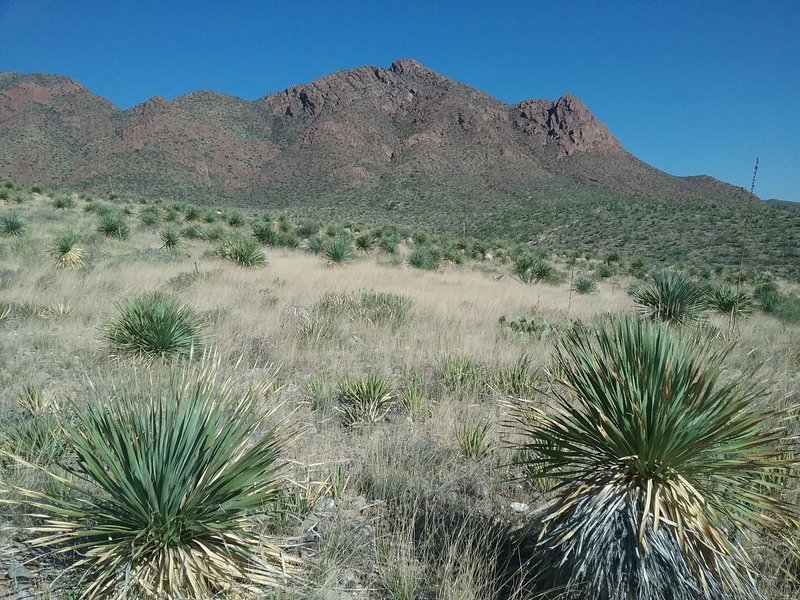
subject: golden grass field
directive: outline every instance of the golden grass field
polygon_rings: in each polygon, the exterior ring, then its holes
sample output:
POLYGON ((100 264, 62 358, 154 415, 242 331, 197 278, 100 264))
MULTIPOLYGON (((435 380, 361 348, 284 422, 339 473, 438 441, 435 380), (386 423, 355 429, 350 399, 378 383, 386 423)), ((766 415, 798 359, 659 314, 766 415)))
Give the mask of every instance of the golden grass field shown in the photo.
MULTIPOLYGON (((19 398, 37 394, 45 408, 86 403, 92 389, 123 382, 162 367, 115 354, 102 337, 102 327, 114 313, 116 302, 150 291, 164 291, 195 307, 206 323, 207 345, 216 355, 222 373, 240 383, 274 379, 277 390, 268 401, 281 406, 276 416, 304 432, 287 450, 286 488, 279 516, 263 525, 289 541, 290 552, 302 557, 305 584, 279 597, 476 599, 529 596, 512 576, 514 559, 506 555, 510 537, 550 492, 546 484, 518 481, 508 440, 514 435, 503 426, 510 397, 497 373, 527 357, 532 379, 538 371, 535 400, 546 403, 546 373, 559 327, 634 311, 627 274, 602 280, 595 295, 570 294, 568 283, 522 285, 500 261, 473 261, 426 272, 404 265, 400 259, 372 250, 339 267, 308 251, 264 248, 268 265, 246 269, 216 256, 209 241, 187 240, 179 252, 160 249, 159 226, 146 226, 137 220, 138 205, 131 206, 129 239, 108 239, 95 231, 97 215, 82 210, 85 201, 75 197, 73 208, 54 210, 51 198, 34 193, 24 204, 0 206, 0 213, 17 212, 27 221, 24 236, 0 236, 0 302, 13 307, 0 324, 0 445, 27 417, 19 398), (382 422, 348 427, 341 423, 334 392, 345 376, 377 374, 390 380, 398 401, 382 422), (405 316, 395 323, 377 324, 349 309, 314 330, 315 306, 328 293, 353 292, 354 299, 361 290, 400 295, 409 301, 405 316), (74 269, 58 269, 47 250, 57 232, 67 229, 80 231, 87 265, 74 269), (546 326, 544 334, 521 335, 499 325, 500 317, 513 318, 530 315, 546 326), (464 435, 473 425, 489 424, 477 456, 466 457, 464 435), (454 359, 467 359, 471 380, 455 383, 447 370, 454 359), (398 398, 415 384, 420 393, 405 406, 398 398)), ((800 401, 800 327, 757 312, 730 331, 725 316, 708 316, 708 329, 719 345, 736 344, 727 362, 732 375, 757 364, 775 405, 790 406, 800 401)), ((0 517, 0 563, 5 573, 21 564, 29 574, 0 581, 0 596, 72 598, 69 582, 59 580, 60 564, 25 545, 31 520, 19 506, 8 506, 0 517)), ((787 540, 765 534, 751 541, 763 577, 762 588, 770 598, 791 598, 797 591, 782 569, 797 572, 800 559, 800 538, 791 531, 787 540)), ((43 485, 41 476, 8 461, 0 463, 0 479, 6 487, 43 485)))

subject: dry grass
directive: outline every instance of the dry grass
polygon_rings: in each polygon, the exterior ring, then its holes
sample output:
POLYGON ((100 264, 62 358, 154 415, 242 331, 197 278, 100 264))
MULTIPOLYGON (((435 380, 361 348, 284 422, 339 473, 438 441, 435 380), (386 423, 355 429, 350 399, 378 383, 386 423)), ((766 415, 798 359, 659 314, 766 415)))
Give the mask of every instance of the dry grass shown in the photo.
MULTIPOLYGON (((28 385, 57 400, 84 401, 88 379, 112 380, 132 371, 133 361, 112 358, 99 330, 119 300, 151 291, 168 291, 196 308, 205 319, 223 366, 243 381, 268 379, 277 369, 284 407, 280 413, 310 431, 288 450, 295 467, 290 481, 306 483, 283 501, 306 562, 310 589, 298 589, 297 596, 311 596, 319 589, 340 590, 354 598, 404 598, 409 589, 428 598, 495 598, 502 572, 486 566, 502 557, 502 531, 522 524, 526 515, 509 508, 513 502, 536 506, 546 490, 510 482, 509 454, 499 422, 504 418, 503 393, 492 384, 494 372, 527 354, 534 369, 549 364, 551 339, 516 334, 500 327, 498 319, 528 315, 554 325, 633 310, 625 277, 602 280, 597 295, 573 295, 569 308, 569 285, 524 285, 512 279, 505 264, 482 262, 425 271, 397 265, 381 254, 363 255, 342 267, 330 267, 323 257, 298 250, 266 249, 268 267, 246 270, 214 256, 207 242, 187 239, 182 254, 159 250, 158 226, 148 227, 131 215, 131 235, 125 242, 92 234, 98 217, 82 210, 83 200, 56 216, 47 198, 36 195, 16 210, 29 224, 24 238, 0 239, 3 275, 0 300, 14 307, 0 325, 0 445, 7 430, 28 418, 17 398, 28 385), (312 379, 322 381, 332 391, 345 376, 374 374, 392 379, 396 392, 412 375, 423 383, 422 411, 412 419, 399 405, 382 424, 345 427, 335 411, 335 397, 315 405, 307 390, 312 379), (411 301, 405 320, 395 326, 376 324, 355 315, 317 315, 315 306, 325 293, 364 290, 402 295, 411 301), (86 266, 60 270, 46 251, 56 234, 66 228, 84 233, 81 244, 87 253, 86 266), (489 452, 476 460, 463 457, 458 438, 466 423, 491 421, 489 452), (443 357, 462 356, 474 363, 479 382, 470 389, 446 386, 441 371, 443 357), (487 551, 467 554, 457 532, 466 532, 487 551), (425 517, 429 529, 410 527, 413 520, 425 517), (485 523, 494 521, 498 531, 486 530, 485 523), (308 334, 308 323, 319 325, 308 334)), ((738 346, 730 361, 735 370, 766 360, 762 376, 771 381, 775 402, 796 404, 800 365, 800 329, 763 314, 739 323, 738 346)), ((3 517, 0 552, 22 551, 22 515, 3 517)), ((0 481, 36 487, 37 477, 0 465, 0 481)), ((720 344, 727 343, 725 318, 711 320, 720 344)), ((48 582, 59 566, 41 565, 43 581, 48 582)), ((525 595, 508 589, 501 596, 525 595)))

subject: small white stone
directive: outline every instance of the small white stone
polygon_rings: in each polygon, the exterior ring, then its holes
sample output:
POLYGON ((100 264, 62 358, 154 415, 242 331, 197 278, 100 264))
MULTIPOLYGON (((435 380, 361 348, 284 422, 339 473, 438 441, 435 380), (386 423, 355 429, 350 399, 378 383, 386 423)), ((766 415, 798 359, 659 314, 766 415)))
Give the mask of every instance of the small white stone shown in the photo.
POLYGON ((524 513, 528 512, 529 508, 528 504, 519 502, 511 502, 510 507, 514 512, 524 513))

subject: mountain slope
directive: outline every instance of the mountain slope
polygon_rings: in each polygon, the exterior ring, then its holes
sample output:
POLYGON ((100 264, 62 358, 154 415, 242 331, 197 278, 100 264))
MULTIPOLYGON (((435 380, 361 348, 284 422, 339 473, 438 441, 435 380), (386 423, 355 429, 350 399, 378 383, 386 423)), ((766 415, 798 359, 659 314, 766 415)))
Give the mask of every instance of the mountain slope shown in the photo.
POLYGON ((574 95, 566 94, 555 101, 529 100, 513 105, 504 104, 486 94, 431 71, 413 60, 400 60, 389 68, 365 67, 338 72, 251 102, 213 92, 197 92, 169 101, 157 97, 123 112, 68 78, 46 75, 0 74, 0 173, 12 179, 68 185, 93 190, 124 189, 147 195, 217 196, 244 200, 368 196, 371 192, 389 202, 394 189, 402 192, 408 202, 427 191, 454 205, 465 196, 488 201, 524 200, 532 193, 564 189, 595 190, 648 198, 687 200, 748 198, 743 191, 711 178, 677 178, 648 166, 629 153, 574 95))

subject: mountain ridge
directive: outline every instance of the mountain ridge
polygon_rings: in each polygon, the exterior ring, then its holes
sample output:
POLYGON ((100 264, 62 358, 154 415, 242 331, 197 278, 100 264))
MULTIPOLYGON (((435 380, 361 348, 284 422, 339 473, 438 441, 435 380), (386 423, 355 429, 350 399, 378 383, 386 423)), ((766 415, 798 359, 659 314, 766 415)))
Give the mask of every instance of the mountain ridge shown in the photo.
POLYGON ((567 93, 555 100, 531 99, 508 105, 486 93, 439 74, 410 58, 393 62, 389 67, 365 66, 340 71, 251 100, 202 89, 167 100, 157 95, 124 111, 70 79, 61 75, 0 73, 0 174, 16 180, 66 185, 89 190, 106 189, 112 180, 138 194, 165 195, 183 189, 184 196, 210 194, 224 198, 266 199, 287 196, 346 194, 350 190, 384 190, 414 180, 420 188, 433 187, 445 194, 451 187, 487 200, 498 194, 523 201, 530 190, 563 182, 636 197, 681 200, 744 200, 751 197, 745 191, 707 176, 676 177, 654 168, 630 154, 575 94, 567 93))

